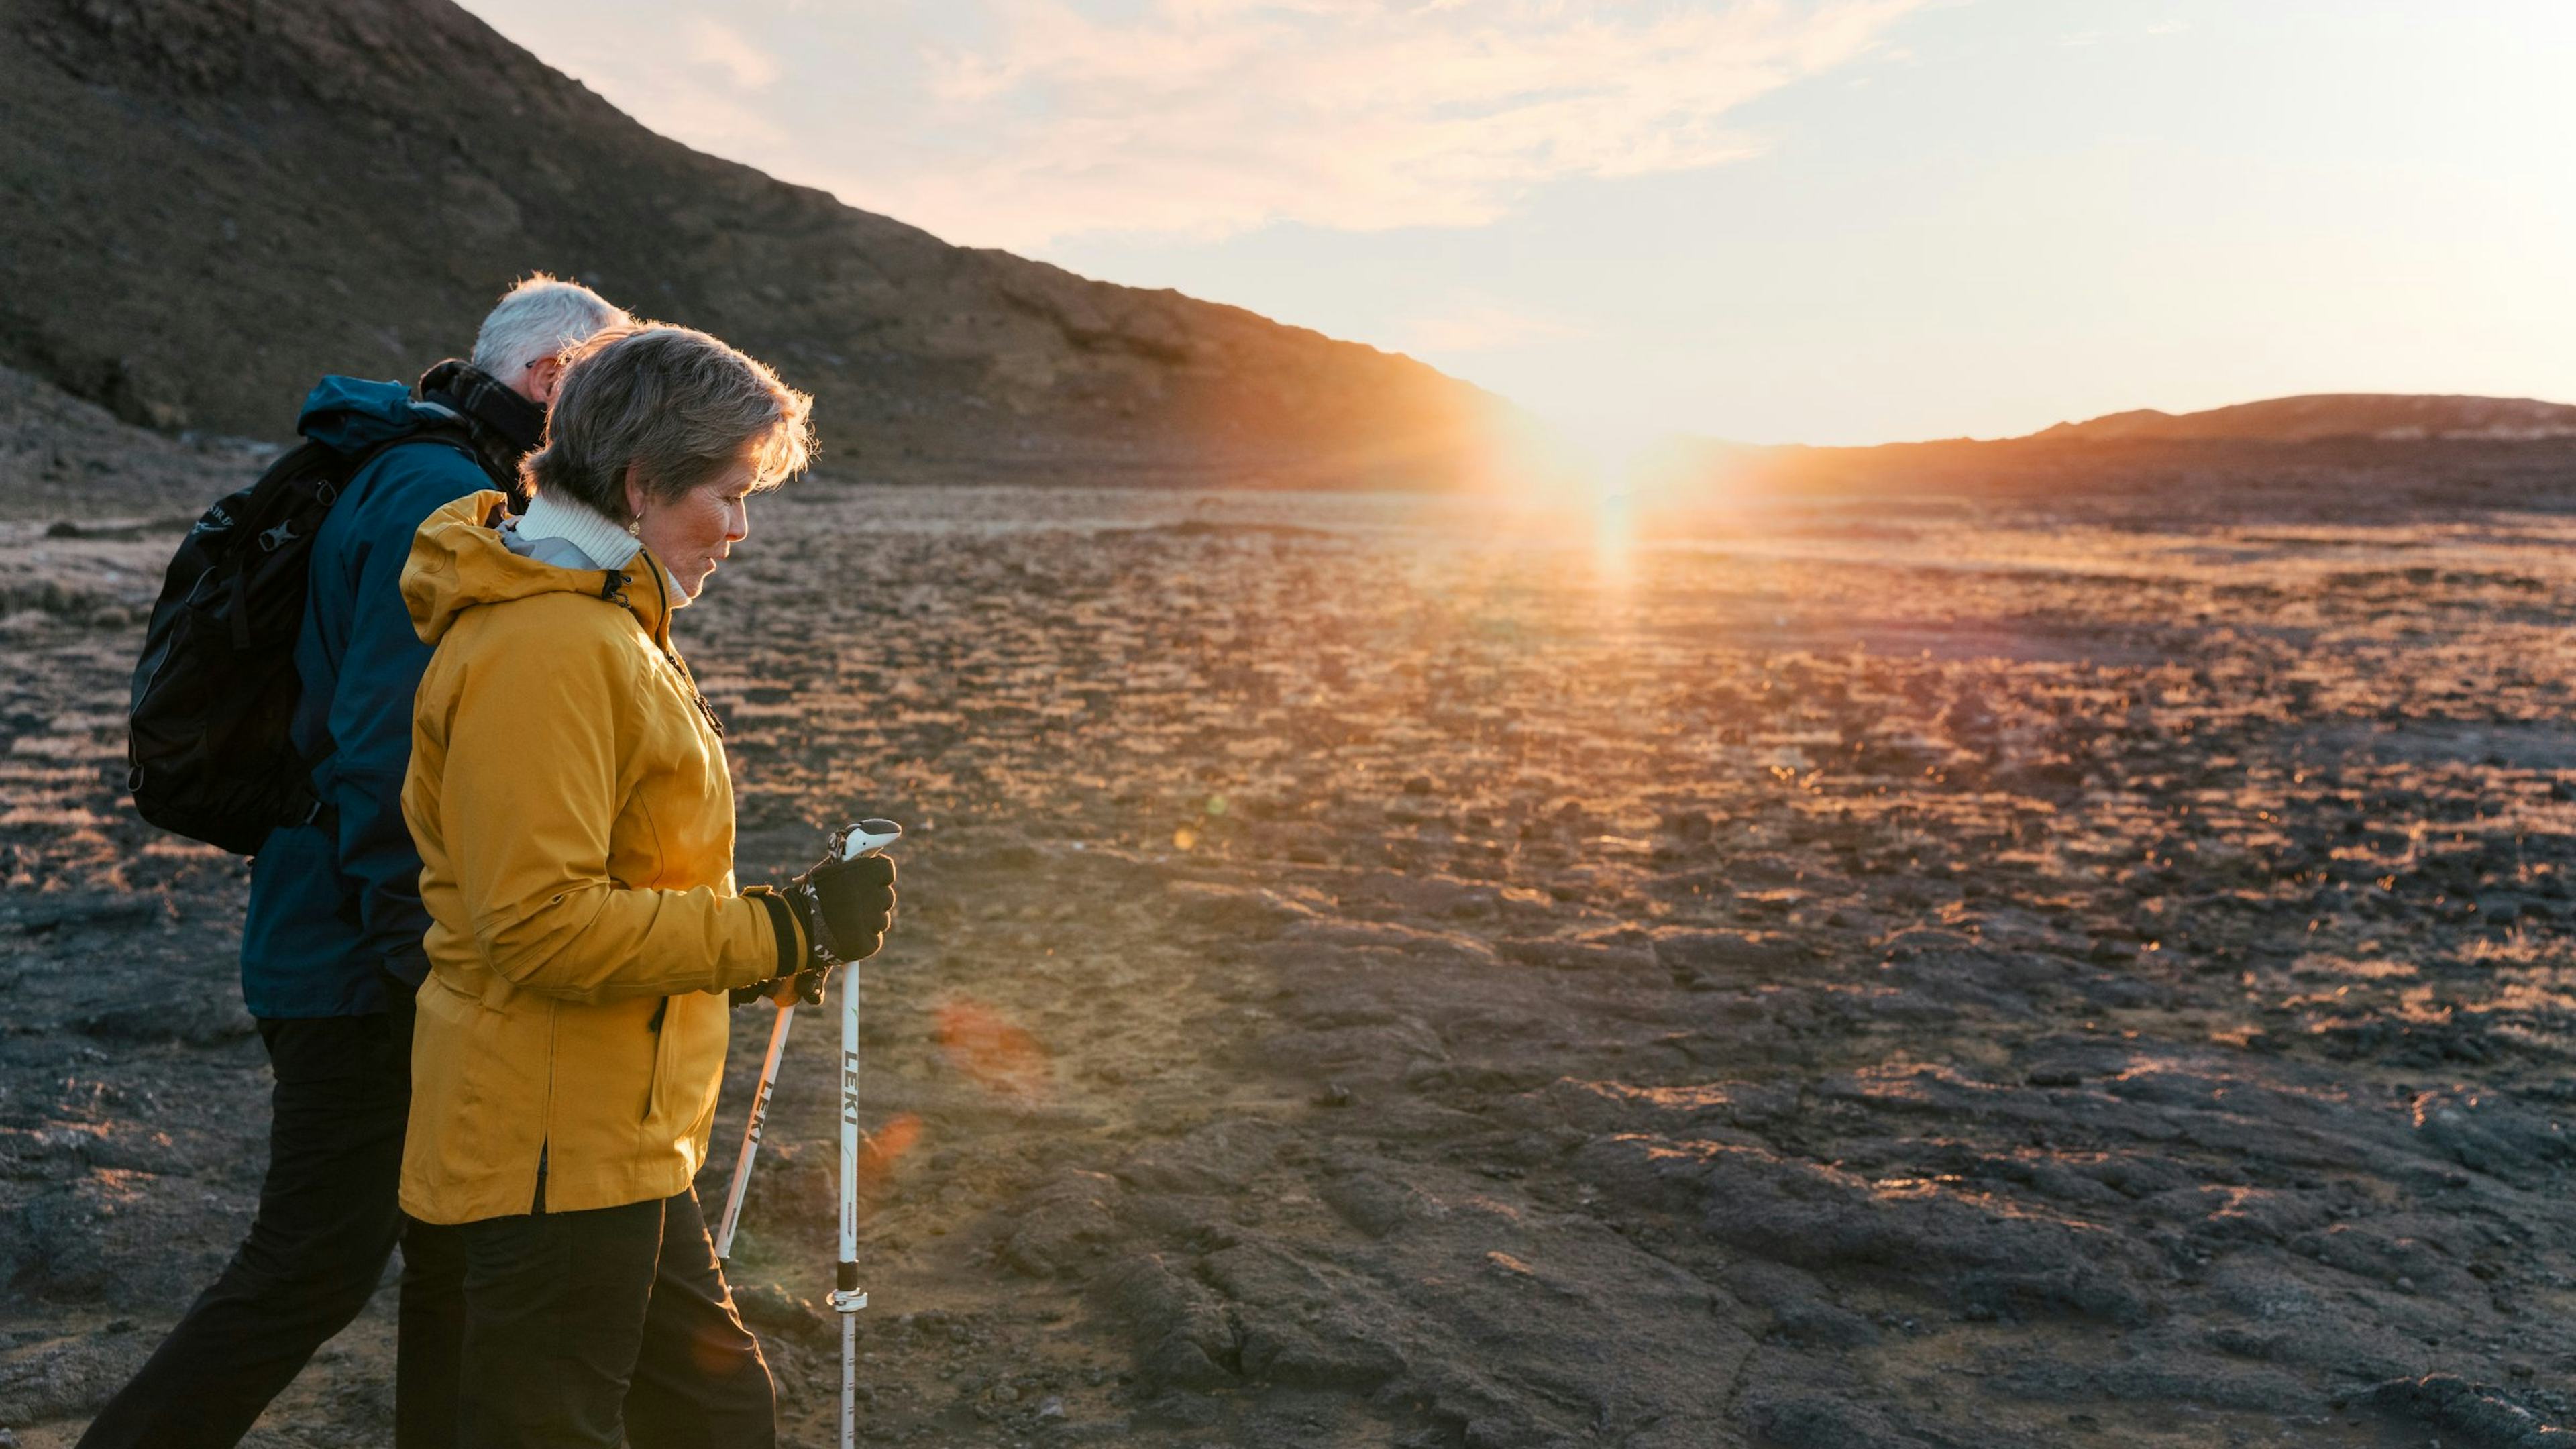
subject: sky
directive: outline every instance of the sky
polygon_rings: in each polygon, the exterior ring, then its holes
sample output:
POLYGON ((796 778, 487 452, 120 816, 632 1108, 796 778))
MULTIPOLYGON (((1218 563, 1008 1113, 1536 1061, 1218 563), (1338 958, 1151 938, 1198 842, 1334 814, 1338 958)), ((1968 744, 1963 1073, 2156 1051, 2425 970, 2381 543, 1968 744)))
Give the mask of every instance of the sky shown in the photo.
POLYGON ((1002 247, 1115 282, 1180 290, 1417 357, 1581 432, 1834 444, 2017 433, 2136 406, 2180 411, 2305 392, 2457 392, 2576 400, 2576 0, 1153 0, 466 0, 482 19, 660 132, 967 244, 1002 247))

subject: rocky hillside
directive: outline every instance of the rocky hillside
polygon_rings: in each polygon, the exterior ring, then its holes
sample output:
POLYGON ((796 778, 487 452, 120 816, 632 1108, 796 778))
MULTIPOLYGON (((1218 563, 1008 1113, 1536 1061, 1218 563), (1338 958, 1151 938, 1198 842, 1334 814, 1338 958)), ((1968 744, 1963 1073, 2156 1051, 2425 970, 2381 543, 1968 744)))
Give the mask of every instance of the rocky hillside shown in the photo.
POLYGON ((2390 441, 2427 439, 2520 441, 2576 437, 2576 406, 2532 400, 2465 396, 2362 394, 2323 394, 2278 398, 2176 415, 2153 409, 2130 410, 2075 423, 2061 423, 2033 436, 2062 441, 2178 440, 2302 443, 2350 437, 2390 441))
POLYGON ((531 268, 584 278, 630 309, 713 330, 767 358, 819 398, 830 463, 864 476, 1048 476, 1357 484, 1450 481, 1492 399, 1417 362, 1173 293, 1111 286, 1001 252, 964 248, 661 138, 445 0, 0 0, 0 362, 30 370, 137 423, 272 438, 289 431, 295 401, 320 371, 399 376, 463 348, 496 291, 531 268))

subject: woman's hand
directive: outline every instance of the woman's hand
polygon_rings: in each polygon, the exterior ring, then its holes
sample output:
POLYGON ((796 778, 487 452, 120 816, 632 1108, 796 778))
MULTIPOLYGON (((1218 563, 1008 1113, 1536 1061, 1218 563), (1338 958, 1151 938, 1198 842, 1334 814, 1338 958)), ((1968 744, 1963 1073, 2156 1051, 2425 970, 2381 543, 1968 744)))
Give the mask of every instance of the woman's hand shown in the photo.
POLYGON ((851 860, 827 859, 791 883, 782 894, 796 912, 819 956, 842 962, 863 960, 879 952, 894 916, 896 901, 894 862, 881 854, 851 860))

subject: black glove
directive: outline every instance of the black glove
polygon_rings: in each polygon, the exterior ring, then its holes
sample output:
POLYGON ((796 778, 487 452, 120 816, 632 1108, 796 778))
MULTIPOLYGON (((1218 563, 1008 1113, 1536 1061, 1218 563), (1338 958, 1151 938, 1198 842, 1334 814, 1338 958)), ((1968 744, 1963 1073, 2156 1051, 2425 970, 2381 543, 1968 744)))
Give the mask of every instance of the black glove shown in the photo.
POLYGON ((881 854, 850 861, 828 859, 794 880, 782 892, 813 946, 817 965, 863 960, 879 952, 893 920, 896 902, 894 862, 881 854))
POLYGON ((807 1005, 820 1004, 832 965, 864 959, 880 950, 895 912, 894 862, 882 856, 867 856, 851 862, 831 857, 779 888, 755 887, 748 892, 792 913, 810 946, 804 967, 788 975, 729 990, 730 1003, 738 1007, 761 999, 779 999, 781 982, 792 980, 796 999, 807 1005))

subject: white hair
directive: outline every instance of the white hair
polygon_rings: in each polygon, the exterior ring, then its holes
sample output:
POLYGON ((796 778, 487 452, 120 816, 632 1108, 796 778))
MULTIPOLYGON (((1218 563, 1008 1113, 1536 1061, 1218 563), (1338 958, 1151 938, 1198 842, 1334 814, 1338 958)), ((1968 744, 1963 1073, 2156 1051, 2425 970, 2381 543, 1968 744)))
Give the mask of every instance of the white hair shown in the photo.
POLYGON ((527 367, 580 343, 606 328, 630 324, 627 313, 578 283, 558 280, 540 271, 515 285, 483 320, 470 358, 474 367, 507 386, 515 384, 527 367))

